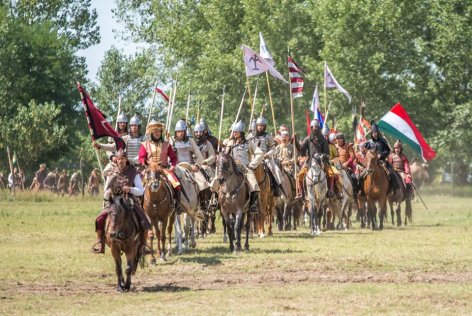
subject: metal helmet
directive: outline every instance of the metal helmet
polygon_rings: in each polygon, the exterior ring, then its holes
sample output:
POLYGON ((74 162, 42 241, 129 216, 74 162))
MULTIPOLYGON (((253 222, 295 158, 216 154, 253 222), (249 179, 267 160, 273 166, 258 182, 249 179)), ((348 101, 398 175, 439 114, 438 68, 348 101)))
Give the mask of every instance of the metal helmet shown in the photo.
POLYGON ((310 126, 312 128, 315 126, 320 127, 320 121, 316 119, 315 119, 311 121, 310 126))
POLYGON ((117 123, 128 123, 128 119, 126 115, 126 114, 123 113, 119 115, 117 119, 117 123))
POLYGON ((187 125, 185 121, 183 120, 178 120, 175 126, 174 132, 175 130, 175 132, 180 131, 186 131, 187 129, 187 125))
POLYGON ((197 123, 194 127, 194 132, 204 132, 205 128, 204 129, 204 124, 200 122, 201 123, 197 123))
POLYGON ((142 123, 141 119, 135 114, 130 120, 129 123, 129 125, 141 125, 142 123))
POLYGON ((343 133, 341 132, 340 132, 336 134, 336 139, 341 139, 345 140, 345 137, 343 133))
POLYGON ((323 125, 325 126, 322 128, 322 135, 326 137, 327 136, 329 135, 330 131, 330 130, 327 125, 323 125))
POLYGON ((205 118, 201 118, 199 124, 204 128, 202 129, 206 130, 210 129, 208 127, 208 125, 204 119, 205 118))
POLYGON ((256 120, 256 125, 267 125, 267 120, 263 117, 262 116, 260 117, 256 120))
POLYGON ((329 141, 332 142, 336 139, 336 133, 332 132, 334 133, 330 133, 329 136, 329 141))
POLYGON ((377 124, 373 121, 371 123, 371 133, 378 132, 376 133, 380 133, 380 130, 377 124))
POLYGON ((256 121, 254 118, 253 121, 252 121, 250 130, 253 131, 257 130, 256 129, 256 121))
POLYGON ((244 122, 242 121, 240 121, 235 124, 233 124, 232 131, 235 132, 244 132, 245 126, 244 122))

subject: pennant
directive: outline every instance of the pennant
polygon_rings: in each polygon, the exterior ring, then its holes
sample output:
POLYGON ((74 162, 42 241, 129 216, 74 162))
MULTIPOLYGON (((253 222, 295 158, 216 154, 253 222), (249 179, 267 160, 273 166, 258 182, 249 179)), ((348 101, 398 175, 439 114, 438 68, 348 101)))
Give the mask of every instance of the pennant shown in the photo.
POLYGON ((158 93, 167 101, 165 102, 169 102, 169 98, 165 93, 164 91, 156 87, 155 89, 157 93, 158 93))
POLYGON ((302 97, 303 95, 303 91, 304 79, 302 75, 304 72, 293 60, 289 55, 288 58, 288 62, 289 72, 290 84, 292 92, 292 96, 293 98, 302 97))
POLYGON ((413 150, 422 156, 423 160, 427 161, 435 158, 436 152, 428 145, 420 132, 409 116, 405 109, 401 105, 400 103, 395 104, 391 110, 381 118, 378 124, 379 128, 394 137, 411 146, 413 150))
POLYGON ((288 83, 279 72, 273 67, 263 58, 250 48, 244 45, 241 46, 243 51, 243 55, 246 71, 246 76, 248 77, 258 75, 264 72, 268 71, 274 77, 286 83, 288 83))
POLYGON ((125 144, 118 132, 114 130, 106 119, 105 115, 94 105, 91 99, 83 87, 79 84, 77 84, 78 90, 81 95, 82 101, 91 135, 93 141, 100 138, 105 137, 112 137, 115 142, 117 150, 121 149, 125 150, 125 144))
POLYGON ((363 117, 361 117, 357 125, 356 130, 356 141, 359 145, 361 142, 365 142, 367 141, 366 136, 371 127, 371 126, 368 120, 363 117))
POLYGON ((324 117, 319 110, 320 106, 319 96, 318 85, 316 85, 316 86, 313 97, 311 108, 311 110, 314 114, 314 119, 317 119, 320 123, 320 129, 322 129, 324 125, 324 117))
POLYGON ((324 82, 326 88, 337 88, 339 92, 343 93, 348 99, 350 104, 351 100, 351 97, 349 93, 340 85, 332 74, 327 64, 328 63, 325 63, 324 80, 325 84, 324 82))
POLYGON ((266 60, 271 66, 274 66, 275 63, 269 51, 268 50, 261 32, 259 32, 260 42, 260 56, 266 60))

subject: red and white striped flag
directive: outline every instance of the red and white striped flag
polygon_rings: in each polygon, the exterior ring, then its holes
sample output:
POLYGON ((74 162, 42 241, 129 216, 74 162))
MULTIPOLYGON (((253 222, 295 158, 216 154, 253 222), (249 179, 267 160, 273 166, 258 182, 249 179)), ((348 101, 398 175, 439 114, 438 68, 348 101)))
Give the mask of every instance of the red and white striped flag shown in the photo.
POLYGON ((370 129, 371 127, 370 123, 363 117, 361 117, 357 126, 356 134, 356 138, 357 144, 359 144, 366 141, 366 135, 370 129))
POLYGON ((290 84, 292 92, 292 96, 293 98, 302 97, 303 95, 303 91, 304 79, 302 75, 304 72, 293 60, 289 55, 288 58, 288 62, 289 72, 290 84))

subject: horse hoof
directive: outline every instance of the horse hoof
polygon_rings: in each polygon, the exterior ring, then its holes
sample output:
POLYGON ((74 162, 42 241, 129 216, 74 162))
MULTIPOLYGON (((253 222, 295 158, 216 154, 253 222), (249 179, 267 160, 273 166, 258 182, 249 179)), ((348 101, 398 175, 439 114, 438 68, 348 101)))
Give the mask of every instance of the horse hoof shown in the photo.
POLYGON ((117 285, 116 291, 120 293, 123 293, 124 292, 124 288, 120 285, 118 287, 117 285))
POLYGON ((192 242, 194 243, 191 243, 190 247, 192 248, 196 248, 196 242, 192 242))
POLYGON ((154 258, 152 258, 150 262, 152 265, 156 265, 157 264, 157 260, 154 258))
POLYGON ((273 232, 271 230, 268 234, 268 236, 273 236, 273 232))

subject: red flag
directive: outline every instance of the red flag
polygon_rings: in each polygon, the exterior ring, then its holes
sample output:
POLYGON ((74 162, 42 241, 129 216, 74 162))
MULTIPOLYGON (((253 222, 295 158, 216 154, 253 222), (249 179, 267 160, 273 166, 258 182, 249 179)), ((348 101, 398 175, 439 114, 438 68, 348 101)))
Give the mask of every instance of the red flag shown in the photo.
POLYGON ((310 128, 311 121, 310 116, 308 110, 305 110, 306 118, 307 131, 307 135, 310 135, 311 131, 311 126, 310 128))
POLYGON ((83 106, 86 114, 87 120, 93 142, 94 141, 99 138, 108 136, 113 138, 116 144, 117 150, 121 149, 125 150, 125 144, 118 132, 114 130, 106 119, 105 115, 94 105, 91 99, 82 86, 78 82, 77 86, 82 99, 83 106))
POLYGON ((169 98, 164 92, 164 91, 156 87, 155 90, 156 88, 156 92, 157 92, 168 102, 169 102, 169 98))

